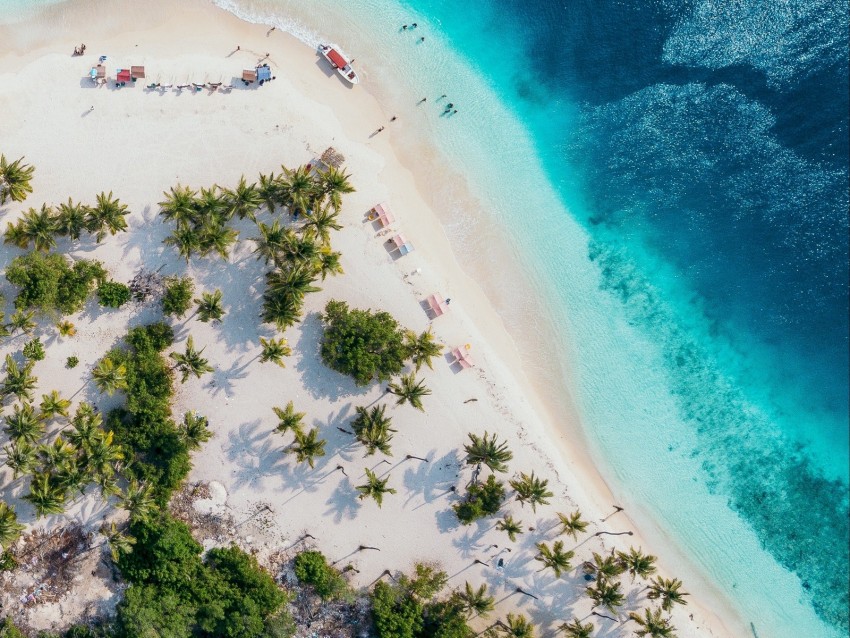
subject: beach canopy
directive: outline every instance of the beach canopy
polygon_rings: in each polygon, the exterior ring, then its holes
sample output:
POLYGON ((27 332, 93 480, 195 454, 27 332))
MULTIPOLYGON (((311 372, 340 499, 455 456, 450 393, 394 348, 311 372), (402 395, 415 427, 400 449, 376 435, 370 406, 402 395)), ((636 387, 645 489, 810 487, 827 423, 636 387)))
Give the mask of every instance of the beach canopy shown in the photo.
POLYGON ((104 79, 106 75, 106 68, 102 65, 98 65, 91 68, 90 75, 92 79, 104 79))
POLYGON ((267 66, 261 66, 257 68, 257 78, 262 81, 271 80, 271 69, 267 66))
POLYGON ((143 79, 146 77, 145 72, 145 66, 131 66, 130 72, 133 79, 143 79))
POLYGON ((117 71, 116 82, 127 82, 131 81, 131 74, 129 69, 120 69, 117 71))
POLYGON ((399 251, 400 255, 406 255, 414 249, 410 243, 409 244, 403 234, 398 234, 389 241, 394 245, 393 251, 399 251))
POLYGON ((386 227, 396 220, 388 208, 386 204, 382 203, 375 206, 371 209, 368 218, 373 221, 378 221, 382 227, 386 227))
POLYGON ((474 367, 475 364, 469 356, 466 350, 458 347, 451 351, 452 356, 455 358, 455 362, 459 364, 463 369, 474 367))
POLYGON ((243 81, 252 82, 257 79, 257 73, 256 69, 244 69, 242 76, 243 81))
POLYGON ((434 313, 435 316, 440 316, 448 310, 448 306, 440 294, 431 294, 426 300, 430 311, 434 313))

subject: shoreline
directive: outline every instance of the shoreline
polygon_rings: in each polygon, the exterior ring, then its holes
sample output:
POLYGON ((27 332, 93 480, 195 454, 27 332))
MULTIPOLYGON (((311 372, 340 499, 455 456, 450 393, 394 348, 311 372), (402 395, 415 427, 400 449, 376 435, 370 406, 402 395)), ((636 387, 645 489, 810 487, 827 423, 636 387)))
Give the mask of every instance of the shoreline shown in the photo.
MULTIPOLYGON (((476 320, 464 315, 461 327, 439 327, 459 343, 471 335, 481 334, 481 338, 475 340, 475 351, 484 350, 483 362, 498 369, 497 379, 519 380, 520 390, 504 387, 499 390, 503 392, 513 391, 510 402, 512 409, 529 416, 529 423, 540 421, 532 415, 543 408, 544 418, 535 438, 546 444, 546 436, 558 445, 562 461, 568 474, 582 477, 582 481, 564 481, 586 501, 588 489, 595 504, 610 498, 610 488, 589 460, 589 454, 569 448, 563 426, 553 427, 555 419, 540 390, 532 382, 518 363, 521 359, 515 342, 506 331, 502 320, 495 311, 486 295, 460 265, 439 222, 439 216, 434 214, 422 196, 424 179, 404 167, 410 165, 404 153, 397 154, 390 135, 363 144, 380 150, 378 154, 386 163, 377 173, 386 189, 387 199, 395 210, 405 229, 412 229, 408 236, 418 245, 415 255, 418 264, 420 259, 427 266, 432 288, 443 289, 450 286, 455 296, 461 290, 460 302, 452 307, 452 317, 459 317, 463 313, 456 308, 475 308, 476 320), (416 203, 402 199, 404 193, 415 193, 416 203), (440 264, 435 278, 430 271, 434 264, 440 264), (486 318, 482 320, 482 309, 486 309, 486 318), (496 354, 490 355, 490 347, 496 354)), ((299 75, 301 69, 309 68, 309 50, 287 34, 268 44, 269 49, 281 51, 286 60, 281 72, 294 87, 303 91, 314 85, 319 78, 299 75)), ((355 130, 361 133, 370 128, 372 118, 389 117, 361 84, 358 88, 364 95, 353 94, 345 96, 357 104, 354 108, 328 111, 341 122, 341 129, 348 133, 355 130), (364 113, 368 115, 369 124, 362 123, 364 113)), ((159 41, 161 48, 156 57, 176 56, 178 50, 188 51, 193 49, 192 39, 181 33, 182 38, 172 42, 163 37, 159 41)), ((263 27, 248 25, 239 28, 240 19, 231 16, 228 26, 222 31, 239 32, 239 37, 259 38, 263 27)), ((398 285, 403 285, 402 273, 413 267, 406 259, 395 271, 398 285)), ((40 202, 42 194, 48 191, 37 179, 36 196, 40 202)), ((68 14, 74 11, 63 7, 45 10, 68 14)), ((7 68, 9 58, 0 58, 0 72, 7 68)), ((356 180, 358 176, 357 166, 353 164, 349 166, 356 180)), ((570 435, 580 431, 580 426, 572 423, 570 435)), ((16 156, 17 150, 3 148, 8 156, 16 156)), ((107 184, 93 183, 91 188, 109 188, 107 184)), ((150 27, 139 29, 138 34, 149 34, 150 27)), ((205 33, 196 36, 197 42, 206 41, 205 33)), ((56 48, 48 45, 42 48, 56 54, 56 48)), ((249 96, 260 100, 267 99, 264 94, 249 96)), ((62 191, 62 184, 52 186, 50 190, 62 191)), ((688 611, 700 609, 694 600, 688 611)), ((648 545, 649 551, 658 551, 655 543, 648 545)), ((357 222, 346 220, 346 226, 355 226, 357 222)), ((152 29, 167 32, 166 27, 159 26, 152 29)), ((726 630, 718 619, 718 630, 726 630)), ((583 435, 580 447, 587 447, 583 435)), ((216 168, 209 168, 207 173, 216 173, 216 168)), ((98 25, 98 31, 105 30, 106 26, 98 25)), ((211 96, 217 98, 228 99, 228 96, 211 96)), ((152 95, 144 99, 158 99, 152 95)), ((27 148, 20 151, 27 155, 27 148)), ((576 418, 574 410, 570 417, 576 418)), ((86 56, 86 62, 93 56, 86 56)))

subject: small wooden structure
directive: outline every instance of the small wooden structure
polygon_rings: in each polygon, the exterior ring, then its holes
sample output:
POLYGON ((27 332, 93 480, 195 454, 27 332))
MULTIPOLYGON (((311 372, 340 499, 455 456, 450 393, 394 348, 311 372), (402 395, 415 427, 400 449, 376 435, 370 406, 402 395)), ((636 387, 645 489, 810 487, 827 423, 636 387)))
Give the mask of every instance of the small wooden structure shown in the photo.
POLYGON ((344 164, 345 160, 344 156, 332 147, 328 147, 321 155, 320 160, 326 167, 332 167, 338 169, 344 164))
POLYGON ((130 71, 132 80, 135 81, 138 79, 143 79, 146 77, 145 72, 145 66, 131 66, 130 71))

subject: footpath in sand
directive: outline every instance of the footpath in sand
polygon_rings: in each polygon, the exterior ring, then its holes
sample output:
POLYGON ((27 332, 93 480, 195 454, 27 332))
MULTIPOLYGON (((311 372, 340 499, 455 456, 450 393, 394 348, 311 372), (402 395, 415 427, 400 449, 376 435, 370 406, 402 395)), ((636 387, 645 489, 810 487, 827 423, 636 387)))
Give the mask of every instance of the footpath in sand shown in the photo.
MULTIPOLYGON (((115 280, 128 282, 140 268, 193 276, 199 292, 222 289, 227 312, 221 324, 205 324, 191 318, 173 322, 179 351, 190 333, 216 372, 177 386, 176 413, 194 409, 208 417, 215 437, 194 454, 191 481, 212 485, 201 508, 247 524, 240 544, 268 557, 305 537, 338 565, 353 565, 352 583, 367 586, 386 569, 408 571, 416 561, 437 561, 450 576, 449 587, 486 583, 498 602, 494 619, 518 608, 551 636, 558 623, 591 613, 580 565, 592 555, 634 545, 659 556, 660 575, 677 576, 665 569, 664 548, 646 546, 624 513, 614 514, 603 480, 585 460, 564 456, 562 438, 535 410, 537 399, 522 374, 513 344, 481 290, 464 274, 408 168, 399 163, 392 147, 392 126, 363 86, 351 90, 310 50, 284 34, 242 22, 208 4, 190 3, 169 9, 167 22, 157 20, 157 10, 94 4, 61 5, 36 29, 27 24, 0 32, 13 52, 0 59, 0 150, 12 159, 23 155, 36 167, 35 192, 24 204, 6 207, 2 221, 14 220, 22 210, 72 199, 87 202, 110 190, 131 208, 130 230, 100 244, 58 245, 74 257, 101 259, 115 280), (249 222, 239 225, 240 240, 228 261, 193 259, 189 266, 161 242, 171 229, 157 217, 160 193, 179 183, 190 186, 235 185, 240 179, 308 163, 331 145, 343 154, 357 191, 343 201, 343 230, 332 237, 346 274, 321 282, 322 291, 308 296, 304 322, 284 333, 293 349, 284 369, 258 361, 260 337, 273 337, 272 327, 258 323, 265 266, 252 255, 255 230, 249 222), (429 327, 448 349, 469 344, 476 367, 464 371, 442 356, 420 374, 431 391, 423 413, 385 398, 383 384, 362 388, 322 364, 318 356, 319 314, 329 299, 345 300, 351 307, 386 309, 406 327, 421 332, 429 327), (514 543, 494 527, 496 517, 463 528, 450 508, 472 476, 462 457, 468 431, 481 434, 486 430, 508 440, 514 455, 509 474, 533 471, 547 480, 555 496, 535 513, 510 499, 502 510, 523 522, 526 532, 514 543), (291 400, 328 443, 314 470, 282 452, 289 440, 275 433, 273 408, 291 400), (386 401, 396 429, 392 458, 364 457, 362 448, 346 433, 356 406, 386 401), (535 543, 556 539, 557 513, 578 510, 592 524, 578 542, 562 536, 577 565, 558 580, 535 561, 535 543), (145 83, 229 82, 268 54, 276 80, 262 87, 237 85, 230 93, 145 91, 145 83), (86 75, 100 54, 108 55, 108 69, 144 63, 148 76, 132 88, 95 87, 86 75), (367 210, 387 201, 415 251, 399 258, 385 247, 386 236, 365 219, 367 210), (388 477, 397 494, 385 497, 383 507, 356 497, 366 467, 388 477), (452 299, 449 313, 431 322, 421 302, 433 292, 452 299), (69 56, 79 41, 88 44, 85 57, 69 56), (634 532, 633 536, 593 536, 599 531, 634 532)), ((92 305, 73 318, 79 333, 71 339, 56 339, 53 326, 41 324, 49 356, 35 367, 40 393, 55 389, 107 409, 120 399, 103 400, 89 381, 92 366, 131 326, 158 319, 157 306, 148 304, 107 311, 92 305), (76 370, 64 369, 65 358, 73 354, 81 360, 76 370)), ((67 625, 86 604, 109 591, 86 582, 63 603, 30 609, 33 626, 67 625)), ((680 636, 732 636, 722 621, 699 604, 700 592, 685 584, 694 595, 687 608, 673 612, 680 636)), ((107 508, 87 497, 61 516, 34 522, 48 528, 73 519, 94 530, 107 508)), ((26 490, 4 469, 4 498, 14 503, 23 521, 33 523, 32 509, 19 498, 26 490)), ((623 578, 629 601, 620 615, 646 606, 645 591, 623 578)), ((594 619, 607 636, 630 635, 635 626, 594 619)), ((19 336, 0 344, 0 356, 20 350, 24 340, 19 336)), ((4 245, 0 265, 3 269, 20 251, 4 245)), ((8 302, 14 293, 2 282, 8 302)))

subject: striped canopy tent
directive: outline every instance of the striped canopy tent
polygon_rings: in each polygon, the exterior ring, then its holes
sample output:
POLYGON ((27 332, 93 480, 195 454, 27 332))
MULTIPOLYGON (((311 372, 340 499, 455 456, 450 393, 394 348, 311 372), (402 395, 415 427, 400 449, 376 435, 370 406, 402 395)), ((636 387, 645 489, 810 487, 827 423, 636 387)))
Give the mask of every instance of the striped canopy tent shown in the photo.
POLYGON ((401 255, 405 255, 413 250, 413 246, 408 242, 403 234, 398 234, 390 240, 394 246, 393 252, 398 251, 401 255))
POLYGON ((429 306, 429 310, 434 313, 435 317, 441 316, 448 310, 448 306, 442 296, 436 293, 427 297, 426 302, 429 306))
POLYGON ((368 218, 372 221, 378 221, 381 227, 386 227, 395 221, 395 218, 385 203, 375 205, 370 211, 368 218))
POLYGON ((475 364, 469 356, 466 347, 462 348, 459 347, 452 350, 451 353, 455 359, 455 363, 457 363, 464 369, 474 367, 475 364))

